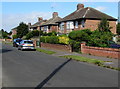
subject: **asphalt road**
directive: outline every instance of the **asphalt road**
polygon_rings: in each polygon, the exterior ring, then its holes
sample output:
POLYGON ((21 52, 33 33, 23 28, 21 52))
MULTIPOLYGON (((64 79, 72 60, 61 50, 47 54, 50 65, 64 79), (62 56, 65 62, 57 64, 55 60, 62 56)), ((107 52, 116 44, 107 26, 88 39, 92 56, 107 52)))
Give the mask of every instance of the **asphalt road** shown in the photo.
POLYGON ((35 51, 23 51, 17 50, 17 49, 12 47, 11 45, 3 44, 2 53, 2 68, 3 68, 2 72, 3 80, 2 78, 3 83, 3 87, 36 87, 36 89, 40 89, 40 87, 117 87, 118 85, 118 72, 115 70, 108 69, 96 66, 96 65, 79 62, 62 58, 56 57, 42 53, 35 51))

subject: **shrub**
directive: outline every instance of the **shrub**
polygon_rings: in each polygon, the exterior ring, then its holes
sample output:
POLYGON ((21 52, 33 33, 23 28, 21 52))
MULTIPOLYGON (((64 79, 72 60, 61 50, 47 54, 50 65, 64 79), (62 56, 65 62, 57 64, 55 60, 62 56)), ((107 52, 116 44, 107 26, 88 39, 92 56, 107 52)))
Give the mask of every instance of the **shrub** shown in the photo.
POLYGON ((59 43, 62 44, 69 44, 69 38, 66 36, 59 36, 59 43))
POLYGON ((41 40, 41 42, 45 43, 58 44, 59 42, 59 38, 56 36, 44 36, 40 38, 41 40))
POLYGON ((15 39, 19 36, 16 35, 13 35, 12 38, 15 39))
POLYGON ((92 31, 94 32, 90 35, 90 39, 87 44, 87 45, 91 46, 104 47, 109 47, 108 41, 112 40, 112 38, 113 34, 110 32, 101 32, 97 30, 96 31, 92 31))
POLYGON ((85 29, 83 30, 71 31, 73 32, 69 33, 69 38, 76 41, 81 41, 79 42, 83 41, 88 42, 90 38, 90 36, 92 33, 89 29, 85 29))
POLYGON ((80 48, 80 43, 82 42, 78 42, 74 40, 69 40, 69 44, 71 45, 72 49, 72 51, 79 52, 81 47, 80 48))
POLYGON ((57 36, 57 33, 55 31, 53 31, 45 34, 48 36, 57 36))

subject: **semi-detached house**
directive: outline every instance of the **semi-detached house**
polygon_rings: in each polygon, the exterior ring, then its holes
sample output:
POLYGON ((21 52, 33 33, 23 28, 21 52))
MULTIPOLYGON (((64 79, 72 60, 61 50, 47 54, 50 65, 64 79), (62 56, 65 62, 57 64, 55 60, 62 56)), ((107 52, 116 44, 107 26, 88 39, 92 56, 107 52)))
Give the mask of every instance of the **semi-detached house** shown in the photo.
POLYGON ((58 12, 53 12, 52 17, 53 18, 51 18, 44 23, 40 25, 41 30, 44 32, 48 33, 53 31, 58 32, 58 23, 55 23, 60 20, 62 19, 58 16, 58 12))
POLYGON ((112 27, 111 32, 115 34, 116 34, 116 23, 117 19, 113 18, 113 17, 99 11, 93 8, 89 7, 84 8, 84 5, 82 4, 78 4, 77 6, 77 10, 70 14, 66 16, 62 19, 57 22, 59 26, 59 33, 65 33, 65 34, 70 32, 74 30, 90 29, 93 31, 97 29, 98 28, 98 24, 99 24, 102 18, 107 18, 108 22, 109 20, 109 25, 112 27))
POLYGON ((37 22, 32 25, 30 24, 32 23, 28 23, 29 31, 37 30, 41 30, 40 27, 41 25, 47 21, 48 20, 43 20, 43 18, 42 17, 38 17, 38 22, 37 22))

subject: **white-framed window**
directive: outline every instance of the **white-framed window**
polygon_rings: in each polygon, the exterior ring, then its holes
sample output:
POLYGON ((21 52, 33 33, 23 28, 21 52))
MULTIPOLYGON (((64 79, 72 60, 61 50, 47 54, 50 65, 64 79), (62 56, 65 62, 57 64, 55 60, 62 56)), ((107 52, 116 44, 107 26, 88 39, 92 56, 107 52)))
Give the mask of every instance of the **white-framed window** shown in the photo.
POLYGON ((84 28, 85 26, 85 21, 83 19, 81 22, 81 27, 84 28))
POLYGON ((47 32, 48 30, 48 26, 44 26, 44 31, 47 32))
POLYGON ((66 23, 66 28, 69 29, 74 29, 74 22, 73 21, 69 21, 67 22, 66 23))
POLYGON ((78 28, 78 21, 75 21, 75 28, 78 28))
POLYGON ((64 30, 64 22, 63 22, 61 23, 60 24, 60 30, 64 30))

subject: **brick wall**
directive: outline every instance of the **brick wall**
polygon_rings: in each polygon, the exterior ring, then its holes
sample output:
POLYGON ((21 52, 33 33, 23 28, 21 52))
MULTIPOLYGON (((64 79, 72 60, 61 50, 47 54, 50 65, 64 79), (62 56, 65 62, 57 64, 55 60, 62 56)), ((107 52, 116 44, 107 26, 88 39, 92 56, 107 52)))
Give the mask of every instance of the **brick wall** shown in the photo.
POLYGON ((65 45, 55 44, 43 43, 41 43, 41 47, 52 49, 55 49, 65 51, 71 52, 71 47, 69 45, 65 45))
POLYGON ((52 32, 53 31, 58 32, 58 26, 51 26, 50 29, 49 33, 50 32, 52 32))
MULTIPOLYGON (((90 29, 92 31, 96 30, 98 27, 99 22, 100 24, 100 20, 91 20, 87 19, 85 22, 85 27, 81 27, 81 21, 79 19, 79 23, 78 28, 75 28, 74 26, 74 30, 79 30, 86 29, 90 29)), ((113 28, 111 29, 110 29, 113 34, 116 34, 116 21, 109 21, 110 28, 111 27, 113 28)), ((67 30, 66 27, 66 21, 64 24, 64 33, 68 33, 72 31, 72 28, 71 30, 67 30)), ((59 28, 59 30, 60 30, 60 29, 59 28)))
POLYGON ((106 48, 98 47, 94 47, 86 46, 85 43, 82 43, 81 46, 81 52, 85 54, 89 54, 97 56, 102 56, 111 58, 115 58, 119 59, 120 57, 120 49, 106 48))

